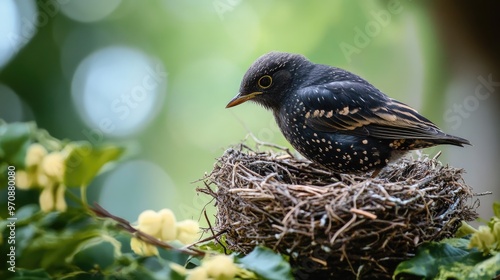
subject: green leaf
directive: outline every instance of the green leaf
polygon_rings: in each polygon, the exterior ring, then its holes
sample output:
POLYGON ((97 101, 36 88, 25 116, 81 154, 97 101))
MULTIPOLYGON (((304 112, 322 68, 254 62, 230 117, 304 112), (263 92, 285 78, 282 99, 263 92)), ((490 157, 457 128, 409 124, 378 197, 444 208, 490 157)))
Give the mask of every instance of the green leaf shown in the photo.
MULTIPOLYGON (((162 258, 156 257, 140 257, 137 260, 137 266, 142 268, 146 273, 146 271, 150 274, 153 279, 164 279, 166 275, 171 275, 172 271, 170 267, 170 262, 162 258)), ((132 276, 132 278, 127 279, 145 279, 141 277, 132 276)), ((172 278, 166 278, 167 279, 174 279, 172 278)))
MULTIPOLYGON (((16 268, 16 271, 14 275, 7 279, 16 280, 39 280, 52 279, 52 277, 43 269, 37 269, 31 270, 20 268, 16 268)), ((8 278, 3 278, 6 279, 8 278)))
MULTIPOLYGON (((153 272, 146 268, 140 265, 131 270, 131 269, 127 270, 124 272, 115 272, 114 279, 131 279, 152 280, 158 280, 169 279, 164 276, 169 275, 165 273, 161 275, 157 275, 153 272)), ((108 278, 113 279, 113 276, 108 278)))
POLYGON ((469 239, 461 238, 448 238, 450 239, 445 239, 440 242, 441 243, 450 245, 456 248, 468 251, 469 250, 469 246, 468 248, 470 242, 469 239))
POLYGON ((88 214, 80 209, 70 209, 66 212, 52 212, 41 215, 35 214, 29 224, 15 229, 19 235, 24 235, 19 241, 19 248, 23 250, 19 253, 19 266, 27 269, 44 268, 49 271, 57 267, 67 266, 68 264, 64 261, 68 256, 72 256, 83 243, 94 238, 102 237, 103 232, 102 225, 89 217, 88 214))
POLYGON ((477 251, 476 249, 468 250, 466 245, 469 240, 463 239, 452 239, 446 240, 439 243, 434 242, 423 244, 417 251, 415 257, 399 264, 394 273, 394 279, 405 279, 405 276, 409 275, 421 277, 424 279, 441 279, 443 280, 452 278, 457 279, 492 279, 498 269, 495 270, 490 262, 483 264, 484 261, 488 260, 488 256, 484 256, 482 252, 477 251), (484 271, 481 266, 488 266, 488 272, 484 271), (474 278, 469 278, 469 275, 474 275, 474 278))
POLYGON ((26 220, 27 220, 29 224, 29 221, 39 210, 40 209, 38 205, 32 204, 27 204, 29 205, 25 205, 18 209, 17 214, 16 212, 17 222, 18 224, 26 220))
POLYGON ((424 277, 428 279, 438 274, 438 261, 447 259, 454 261, 458 259, 467 253, 466 251, 455 248, 449 244, 433 242, 420 246, 414 258, 400 263, 396 269, 395 274, 396 276, 401 273, 406 273, 418 276, 424 277))
POLYGON ((20 263, 23 267, 31 268, 40 267, 48 269, 53 269, 62 265, 61 261, 72 254, 78 248, 80 244, 88 240, 101 235, 101 231, 97 230, 89 230, 81 232, 73 232, 68 230, 60 233, 52 232, 52 231, 43 233, 43 235, 33 239, 29 247, 25 250, 24 255, 20 263))
POLYGON ((65 171, 63 181, 66 186, 85 186, 89 184, 91 180, 95 177, 104 165, 109 162, 117 159, 123 152, 123 148, 109 145, 103 146, 93 146, 88 142, 83 141, 79 142, 74 142, 67 145, 64 150, 67 154, 65 162, 65 171))
POLYGON ((182 265, 186 263, 189 259, 190 258, 188 255, 175 251, 165 249, 161 248, 158 248, 160 258, 164 260, 168 260, 168 261, 177 263, 182 265))
POLYGON ((30 139, 34 132, 36 127, 33 123, 14 123, 10 124, 0 124, 0 162, 4 161, 17 167, 15 168, 20 168, 24 167, 25 163, 26 150, 29 145, 31 141, 30 139))
POLYGON ((198 249, 205 251, 209 251, 218 253, 223 254, 228 254, 232 252, 227 248, 226 238, 224 234, 223 236, 220 237, 218 241, 212 241, 199 245, 198 249))
POLYGON ((500 202, 494 202, 493 205, 493 211, 495 216, 499 218, 500 218, 500 202))
POLYGON ((258 246, 251 253, 244 257, 240 259, 236 259, 236 263, 242 264, 244 268, 254 272, 258 275, 264 279, 270 280, 293 279, 291 271, 290 265, 282 256, 267 248, 258 246))
POLYGON ((441 268, 438 274, 434 279, 439 280, 457 279, 462 280, 474 279, 481 280, 489 280, 495 278, 500 272, 500 257, 494 256, 478 262, 475 260, 482 259, 482 253, 476 252, 471 254, 471 257, 463 260, 464 261, 455 262, 441 268), (472 257, 474 255, 477 257, 472 257))
POLYGON ((169 277, 172 280, 182 280, 186 279, 186 277, 180 274, 174 270, 170 270, 169 277))
POLYGON ((84 244, 72 258, 72 264, 76 265, 81 269, 85 271, 89 271, 97 267, 101 270, 106 269, 114 263, 115 256, 114 252, 115 248, 114 244, 106 240, 99 237, 97 237, 92 240, 87 240, 84 244))
POLYGON ((399 279, 397 276, 401 274, 407 274, 424 277, 424 279, 432 279, 438 272, 439 267, 444 262, 453 262, 467 254, 468 253, 464 250, 456 248, 448 244, 431 242, 423 245, 417 250, 415 257, 399 264, 394 273, 395 279, 399 279))
POLYGON ((492 279, 496 276, 500 275, 500 254, 497 254, 481 262, 474 266, 474 267, 470 272, 467 277, 467 279, 492 279))
POLYGON ((25 249, 29 247, 30 246, 32 241, 35 236, 37 229, 35 226, 31 225, 27 225, 19 228, 16 228, 16 255, 21 258, 24 257, 29 257, 24 254, 25 249))
POLYGON ((104 276, 98 271, 93 270, 89 272, 82 271, 76 270, 72 270, 72 271, 66 274, 58 275, 58 280, 84 280, 88 279, 97 280, 105 280, 104 276))

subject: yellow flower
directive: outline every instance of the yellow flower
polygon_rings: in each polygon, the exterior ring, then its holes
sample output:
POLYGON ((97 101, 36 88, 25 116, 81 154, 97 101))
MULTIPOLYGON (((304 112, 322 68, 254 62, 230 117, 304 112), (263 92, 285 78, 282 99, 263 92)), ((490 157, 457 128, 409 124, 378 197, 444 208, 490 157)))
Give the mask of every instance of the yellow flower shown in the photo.
POLYGON ((66 211, 67 207, 66 201, 64 196, 66 188, 63 184, 59 185, 51 185, 44 187, 40 194, 39 198, 39 202, 41 210, 45 212, 49 212, 55 210, 62 212, 66 211))
POLYGON ((190 244, 196 241, 199 237, 199 225, 197 221, 191 220, 183 220, 185 221, 177 222, 176 226, 177 230, 176 239, 180 241, 181 243, 186 244, 190 244))
POLYGON ((181 275, 185 275, 189 272, 188 271, 185 267, 180 265, 176 263, 170 263, 169 265, 171 269, 181 275))
POLYGON ((16 172, 16 187, 19 189, 24 189, 22 190, 30 189, 34 184, 34 176, 23 170, 20 170, 16 172))
POLYGON ((146 210, 141 213, 138 218, 138 226, 137 228, 141 231, 154 237, 159 238, 160 236, 161 220, 162 218, 160 214, 152 210, 146 210))
MULTIPOLYGON (((174 263, 170 264, 171 269, 184 276, 187 275, 186 280, 231 280, 235 278, 238 273, 246 271, 237 266, 233 261, 233 257, 224 255, 217 255, 213 256, 210 256, 203 259, 201 266, 189 270, 184 267, 174 263)), ((247 275, 256 277, 252 274, 247 271, 247 275)))
POLYGON ((496 250, 500 249, 500 218, 494 217, 490 223, 492 223, 492 228, 491 230, 494 237, 496 241, 497 246, 496 250))
POLYGON ((66 204, 64 195, 65 193, 66 188, 64 184, 63 186, 62 184, 57 187, 55 198, 56 203, 55 204, 55 209, 61 212, 65 212, 67 208, 67 204, 66 204))
POLYGON ((187 275, 186 280, 206 280, 210 279, 208 275, 207 269, 203 266, 202 266, 189 270, 188 277, 187 275))
POLYGON ((48 177, 41 168, 37 168, 35 175, 34 173, 35 179, 36 179, 34 184, 37 186, 41 187, 45 187, 56 184, 55 183, 55 181, 48 177))
POLYGON ((202 263, 202 267, 205 267, 209 276, 214 278, 218 280, 227 280, 234 279, 240 268, 233 262, 233 257, 224 255, 215 255, 215 256, 204 259, 202 263))
POLYGON ((159 213, 161 217, 161 228, 160 230, 161 234, 160 239, 163 241, 171 241, 176 239, 176 219, 174 213, 169 209, 163 209, 159 211, 159 213))
POLYGON ((29 146, 26 156, 25 161, 26 168, 31 168, 31 167, 39 165, 42 161, 43 158, 47 155, 47 151, 44 146, 38 143, 34 143, 29 146))
POLYGON ((56 182, 61 182, 63 178, 65 170, 64 158, 61 152, 53 152, 44 157, 41 164, 42 169, 45 175, 46 175, 51 179, 58 181, 56 182))
POLYGON ((130 245, 132 250, 137 254, 143 256, 150 256, 157 255, 159 254, 158 250, 155 246, 145 242, 137 238, 133 237, 132 239, 131 237, 131 243, 130 245))
POLYGON ((53 210, 54 209, 55 201, 54 197, 53 188, 52 186, 48 186, 43 189, 41 193, 40 192, 39 201, 40 207, 43 212, 49 212, 53 210))
POLYGON ((488 252, 492 249, 494 242, 495 244, 495 238, 492 233, 489 227, 487 226, 479 226, 477 232, 472 235, 470 240, 469 247, 469 248, 473 248, 476 247, 481 251, 485 253, 490 253, 488 252))

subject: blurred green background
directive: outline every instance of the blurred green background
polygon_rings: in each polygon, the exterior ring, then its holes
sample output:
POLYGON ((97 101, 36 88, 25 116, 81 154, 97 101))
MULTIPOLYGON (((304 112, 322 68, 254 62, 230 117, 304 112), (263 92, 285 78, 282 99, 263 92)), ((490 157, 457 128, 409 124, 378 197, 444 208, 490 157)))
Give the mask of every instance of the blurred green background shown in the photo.
MULTIPOLYGON (((47 129, 54 137, 89 141, 96 144, 108 142, 121 143, 128 146, 132 155, 108 172, 101 174, 89 187, 89 203, 96 201, 112 213, 132 221, 145 209, 172 208, 179 218, 197 218, 209 200, 194 191, 201 183, 192 183, 211 170, 215 161, 229 145, 236 144, 250 132, 262 140, 287 145, 270 113, 251 103, 230 110, 223 108, 238 91, 240 81, 246 70, 257 57, 272 50, 300 53, 317 63, 333 65, 353 72, 363 77, 387 94, 414 107, 449 133, 468 138, 475 146, 465 148, 441 147, 426 152, 434 154, 441 149, 444 153, 440 160, 467 169, 466 181, 478 192, 489 190, 498 193, 499 166, 497 93, 480 100, 475 92, 482 79, 500 81, 494 67, 489 69, 487 56, 475 55, 481 51, 458 41, 474 42, 478 39, 461 36, 475 29, 452 24, 456 18, 446 16, 450 7, 428 1, 322 1, 166 0, 146 1, 111 0, 64 1, 2 0, 0 4, 0 117, 8 121, 36 121, 39 127, 47 129), (457 34, 449 31, 446 26, 453 26, 457 34)), ((481 217, 489 218, 494 195, 481 199, 481 217)), ((489 92, 500 89, 498 84, 490 83, 489 92)), ((455 10, 469 11, 457 4, 455 10)))

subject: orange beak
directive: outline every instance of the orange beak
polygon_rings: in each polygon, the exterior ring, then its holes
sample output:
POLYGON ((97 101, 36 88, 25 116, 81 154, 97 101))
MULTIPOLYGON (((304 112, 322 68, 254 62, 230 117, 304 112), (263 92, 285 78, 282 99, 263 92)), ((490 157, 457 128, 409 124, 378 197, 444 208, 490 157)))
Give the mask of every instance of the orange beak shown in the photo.
POLYGON ((262 94, 262 92, 253 92, 249 94, 244 94, 240 93, 233 98, 226 106, 226 108, 230 108, 236 106, 245 102, 251 99, 260 94, 262 94))

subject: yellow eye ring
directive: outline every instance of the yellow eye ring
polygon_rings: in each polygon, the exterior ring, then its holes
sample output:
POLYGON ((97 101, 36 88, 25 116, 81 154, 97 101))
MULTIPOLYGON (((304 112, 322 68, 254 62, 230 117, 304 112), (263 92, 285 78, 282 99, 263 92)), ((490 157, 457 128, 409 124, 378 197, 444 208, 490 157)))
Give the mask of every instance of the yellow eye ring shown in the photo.
POLYGON ((265 89, 269 88, 272 84, 272 77, 268 75, 263 75, 265 76, 260 77, 258 81, 258 86, 263 89, 265 89))

